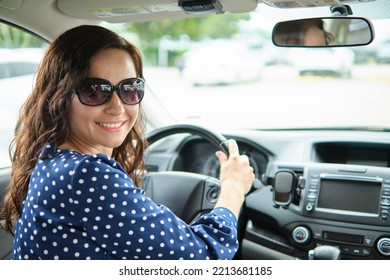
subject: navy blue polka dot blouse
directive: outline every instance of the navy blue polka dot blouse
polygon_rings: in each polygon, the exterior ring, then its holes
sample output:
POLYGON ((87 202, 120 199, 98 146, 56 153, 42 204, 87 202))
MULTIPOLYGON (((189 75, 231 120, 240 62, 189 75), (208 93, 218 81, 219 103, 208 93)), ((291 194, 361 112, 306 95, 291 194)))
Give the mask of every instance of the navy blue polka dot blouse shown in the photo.
POLYGON ((103 154, 85 155, 69 150, 60 150, 53 145, 47 145, 41 153, 46 157, 38 161, 30 179, 28 192, 16 228, 12 259, 232 259, 238 248, 237 233, 237 220, 231 211, 223 207, 219 207, 199 218, 189 226, 166 207, 155 203, 145 195, 144 191, 136 186, 121 166, 113 159, 103 154))

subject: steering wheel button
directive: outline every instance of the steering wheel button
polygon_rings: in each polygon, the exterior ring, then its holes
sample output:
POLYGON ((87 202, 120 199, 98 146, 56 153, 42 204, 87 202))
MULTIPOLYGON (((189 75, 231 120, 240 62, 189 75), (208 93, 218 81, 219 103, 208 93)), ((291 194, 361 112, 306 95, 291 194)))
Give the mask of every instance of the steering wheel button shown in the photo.
POLYGON ((210 203, 214 204, 216 203, 220 193, 220 188, 216 186, 211 186, 207 193, 207 199, 210 203))

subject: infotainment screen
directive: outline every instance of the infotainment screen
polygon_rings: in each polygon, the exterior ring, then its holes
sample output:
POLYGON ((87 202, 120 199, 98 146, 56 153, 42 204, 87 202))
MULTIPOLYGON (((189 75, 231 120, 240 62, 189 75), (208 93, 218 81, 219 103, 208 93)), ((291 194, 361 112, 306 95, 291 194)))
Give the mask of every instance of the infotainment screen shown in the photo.
POLYGON ((374 214, 378 214, 381 186, 381 182, 352 180, 334 179, 322 178, 320 182, 320 186, 317 205, 317 208, 321 208, 335 210, 340 210, 358 212, 374 214))

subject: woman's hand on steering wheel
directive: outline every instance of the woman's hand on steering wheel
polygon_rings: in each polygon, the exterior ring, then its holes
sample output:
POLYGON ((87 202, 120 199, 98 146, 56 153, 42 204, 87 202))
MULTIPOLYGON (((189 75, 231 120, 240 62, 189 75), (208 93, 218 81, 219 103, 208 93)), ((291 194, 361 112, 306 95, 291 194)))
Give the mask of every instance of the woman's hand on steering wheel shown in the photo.
POLYGON ((217 151, 216 154, 220 162, 220 176, 221 192, 216 206, 222 206, 228 208, 238 217, 240 209, 246 195, 250 190, 255 179, 253 168, 250 166, 248 157, 245 155, 240 155, 238 146, 235 140, 228 140, 229 156, 221 151, 217 151))

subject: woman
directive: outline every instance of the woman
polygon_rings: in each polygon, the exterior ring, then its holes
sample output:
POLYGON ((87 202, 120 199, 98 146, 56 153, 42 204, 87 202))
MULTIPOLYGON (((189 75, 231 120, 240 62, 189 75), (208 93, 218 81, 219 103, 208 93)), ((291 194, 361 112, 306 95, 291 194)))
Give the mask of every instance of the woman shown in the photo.
POLYGON ((237 249, 237 215, 244 199, 254 179, 253 169, 249 166, 248 157, 239 156, 236 142, 229 141, 229 159, 221 152, 215 152, 221 163, 221 195, 214 209, 190 225, 186 224, 165 207, 157 205, 146 196, 141 188, 144 150, 146 146, 141 105, 144 92, 144 85, 141 54, 137 48, 113 32, 99 26, 79 26, 64 32, 49 47, 37 72, 36 83, 32 93, 24 104, 13 146, 12 167, 10 189, 5 199, 2 214, 6 221, 5 228, 10 232, 16 231, 12 259, 231 259, 237 249))

